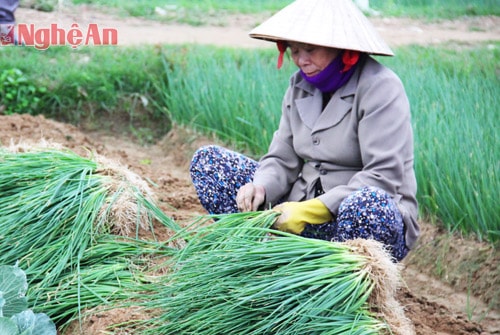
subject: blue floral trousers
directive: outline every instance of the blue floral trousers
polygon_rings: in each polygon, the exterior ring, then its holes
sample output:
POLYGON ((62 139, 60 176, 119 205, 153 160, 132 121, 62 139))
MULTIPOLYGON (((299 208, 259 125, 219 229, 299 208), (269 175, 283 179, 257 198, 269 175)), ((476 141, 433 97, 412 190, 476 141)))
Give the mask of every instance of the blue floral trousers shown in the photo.
MULTIPOLYGON (((405 243, 404 232, 404 225, 401 214, 392 198, 383 190, 373 187, 364 187, 354 192, 344 199, 340 205, 337 215, 332 222, 323 224, 307 225, 301 235, 305 237, 339 242, 359 238, 374 239, 386 245, 394 259, 398 261, 402 260, 409 251, 405 243)), ((212 145, 201 147, 194 155, 190 167, 190 174, 201 204, 210 214, 237 213, 236 196, 239 188, 252 180, 255 171, 258 166, 258 162, 238 153, 219 146, 212 145)))

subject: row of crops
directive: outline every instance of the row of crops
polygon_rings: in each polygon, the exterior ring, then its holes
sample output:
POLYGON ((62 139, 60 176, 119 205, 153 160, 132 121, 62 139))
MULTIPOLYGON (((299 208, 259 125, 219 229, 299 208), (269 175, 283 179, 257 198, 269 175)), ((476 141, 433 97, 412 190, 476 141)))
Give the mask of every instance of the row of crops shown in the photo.
MULTIPOLYGON (((418 185, 418 198, 422 218, 437 221, 451 231, 474 235, 479 239, 496 243, 500 238, 500 223, 495 195, 500 187, 500 161, 498 125, 500 121, 498 106, 500 102, 499 68, 500 54, 499 43, 476 47, 424 48, 419 46, 400 48, 394 58, 377 58, 399 74, 406 88, 412 109, 415 143, 415 163, 418 185)), ((288 78, 294 70, 291 60, 279 72, 275 68, 275 54, 261 51, 223 50, 198 47, 192 50, 164 49, 164 70, 167 78, 158 91, 163 94, 164 109, 175 122, 215 133, 241 150, 245 150, 257 157, 264 153, 279 122, 282 95, 288 84, 288 78)))

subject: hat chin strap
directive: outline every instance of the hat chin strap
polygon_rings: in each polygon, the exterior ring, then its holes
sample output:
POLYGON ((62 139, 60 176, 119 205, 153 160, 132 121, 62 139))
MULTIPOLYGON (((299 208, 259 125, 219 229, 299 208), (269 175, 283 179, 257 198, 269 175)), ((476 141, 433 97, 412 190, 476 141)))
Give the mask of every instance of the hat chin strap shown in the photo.
POLYGON ((277 41, 277 47, 279 51, 278 61, 277 63, 277 67, 279 70, 282 66, 283 62, 284 54, 287 48, 287 43, 283 41, 277 41))
POLYGON ((358 62, 360 54, 358 51, 348 50, 344 50, 343 56, 342 57, 342 61, 344 65, 344 68, 340 71, 343 73, 348 71, 358 62))

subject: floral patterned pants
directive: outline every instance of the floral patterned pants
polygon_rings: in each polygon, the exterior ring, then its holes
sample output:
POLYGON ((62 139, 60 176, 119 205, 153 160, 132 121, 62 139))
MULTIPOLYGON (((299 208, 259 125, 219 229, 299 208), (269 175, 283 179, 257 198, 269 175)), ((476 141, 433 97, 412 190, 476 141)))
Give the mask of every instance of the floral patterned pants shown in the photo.
MULTIPOLYGON (((401 214, 393 200, 385 191, 374 187, 363 187, 344 199, 339 207, 338 214, 333 221, 323 224, 307 225, 301 235, 305 237, 342 242, 347 240, 359 238, 374 239, 383 243, 387 246, 393 257, 398 261, 402 260, 409 251, 405 244, 404 231, 404 225, 401 214)), ((255 171, 259 163, 237 152, 213 145, 201 147, 194 155, 190 167, 191 177, 201 203, 210 214, 234 213, 238 211, 236 203, 236 196, 239 188, 252 180, 255 171)))

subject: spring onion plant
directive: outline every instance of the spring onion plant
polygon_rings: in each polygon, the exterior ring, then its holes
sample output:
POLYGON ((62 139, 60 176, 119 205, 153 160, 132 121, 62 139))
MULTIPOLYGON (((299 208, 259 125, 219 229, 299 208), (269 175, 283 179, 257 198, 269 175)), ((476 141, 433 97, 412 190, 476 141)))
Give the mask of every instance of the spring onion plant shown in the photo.
POLYGON ((498 150, 500 138, 497 128, 500 121, 498 106, 500 102, 500 88, 497 70, 500 59, 500 44, 496 43, 488 47, 466 48, 455 50, 440 48, 425 49, 414 47, 399 50, 397 57, 383 59, 390 67, 395 68, 405 84, 411 104, 415 138, 415 164, 418 186, 418 201, 423 214, 438 219, 449 231, 467 234, 473 234, 480 240, 485 240, 498 245, 500 240, 500 221, 498 217, 498 202, 495 195, 500 187, 500 151, 498 150))
MULTIPOLYGON (((368 257, 354 251, 354 247, 345 244, 304 238, 299 236, 278 232, 270 228, 277 215, 273 210, 259 213, 240 213, 217 216, 215 223, 202 225, 192 230, 185 247, 166 263, 170 272, 161 279, 162 284, 144 290, 152 293, 143 305, 150 310, 161 308, 158 316, 142 324, 144 334, 355 334, 375 334, 390 332, 390 327, 384 318, 372 313, 370 300, 376 284, 372 276, 372 265, 368 257)), ((385 258, 392 264, 385 253, 385 258)))
POLYGON ((280 72, 276 68, 274 50, 259 51, 255 50, 240 50, 197 46, 180 49, 170 48, 164 50, 165 81, 159 83, 157 89, 163 97, 162 103, 172 121, 209 133, 214 133, 220 138, 252 153, 263 153, 266 149, 281 115, 280 103, 291 73, 289 61, 280 72))
MULTIPOLYGON (((498 77, 498 64, 500 60, 500 43, 493 42, 487 45, 471 48, 460 45, 456 51, 453 47, 426 48, 412 46, 396 49, 396 57, 376 57, 380 61, 387 65, 401 77, 411 103, 415 143, 415 164, 418 186, 418 199, 423 219, 437 221, 451 231, 475 235, 478 239, 496 243, 500 240, 500 223, 495 195, 500 186, 499 168, 500 156, 498 136, 500 87, 498 77)), ((164 49, 166 83, 158 88, 170 117, 175 122, 217 134, 219 138, 246 150, 257 158, 265 152, 278 123, 281 111, 280 105, 289 77, 294 70, 292 61, 285 61, 282 70, 276 70, 276 52, 273 48, 269 50, 235 51, 203 47, 186 47, 180 49, 164 49)))

